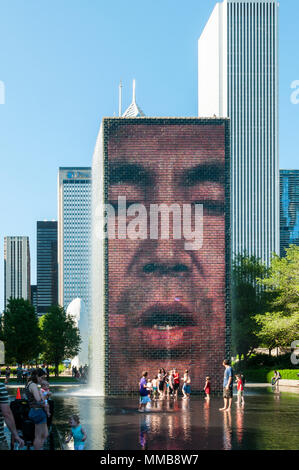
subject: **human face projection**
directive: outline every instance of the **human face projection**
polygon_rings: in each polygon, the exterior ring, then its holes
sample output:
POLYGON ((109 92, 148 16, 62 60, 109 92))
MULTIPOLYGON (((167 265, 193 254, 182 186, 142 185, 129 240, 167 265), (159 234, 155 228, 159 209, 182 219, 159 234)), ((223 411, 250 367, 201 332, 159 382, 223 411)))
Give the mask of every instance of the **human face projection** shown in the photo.
POLYGON ((228 208, 226 197, 226 121, 158 119, 121 119, 105 133, 106 151, 106 180, 109 184, 106 195, 109 206, 109 234, 107 242, 108 260, 108 335, 109 365, 108 388, 110 393, 135 390, 142 370, 148 370, 150 378, 155 376, 159 367, 169 370, 175 367, 182 373, 186 368, 190 371, 193 389, 202 389, 206 375, 222 374, 221 366, 226 344, 226 215, 228 208))

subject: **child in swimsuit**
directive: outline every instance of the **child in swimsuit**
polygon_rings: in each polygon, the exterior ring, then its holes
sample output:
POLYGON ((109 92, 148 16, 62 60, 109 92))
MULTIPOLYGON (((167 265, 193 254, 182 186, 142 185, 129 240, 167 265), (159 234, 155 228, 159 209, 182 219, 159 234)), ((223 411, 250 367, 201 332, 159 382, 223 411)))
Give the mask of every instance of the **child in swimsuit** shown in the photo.
POLYGON ((206 395, 205 399, 210 400, 210 393, 211 389, 210 382, 210 377, 208 376, 207 375, 205 384, 204 389, 204 391, 206 395))
POLYGON ((155 376, 155 377, 152 381, 153 396, 153 400, 156 400, 157 399, 158 391, 158 376, 155 376))
POLYGON ((74 450, 84 450, 84 447, 87 436, 85 431, 80 423, 80 418, 76 415, 72 415, 69 420, 69 424, 71 428, 71 432, 70 432, 66 441, 67 442, 69 442, 73 437, 74 443, 74 450))

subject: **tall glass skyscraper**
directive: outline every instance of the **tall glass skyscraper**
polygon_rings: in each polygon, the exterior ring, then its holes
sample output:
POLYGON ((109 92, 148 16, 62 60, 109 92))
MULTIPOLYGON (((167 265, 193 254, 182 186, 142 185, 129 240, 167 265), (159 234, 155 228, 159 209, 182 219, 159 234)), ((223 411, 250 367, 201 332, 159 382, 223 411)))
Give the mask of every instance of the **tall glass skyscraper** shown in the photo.
POLYGON ((40 315, 48 312, 50 306, 58 304, 58 279, 57 256, 57 221, 38 221, 37 224, 37 313, 40 315))
POLYGON ((9 298, 22 298, 31 301, 30 278, 30 258, 29 237, 25 236, 8 236, 4 238, 4 309, 6 306, 9 298))
POLYGON ((34 308, 36 313, 37 313, 37 285, 31 285, 31 304, 32 304, 34 308))
POLYGON ((232 254, 246 251, 259 257, 268 264, 273 252, 279 253, 279 170, 278 147, 278 4, 276 0, 225 0, 221 3, 217 3, 200 37, 198 45, 198 113, 200 117, 229 117, 231 121, 231 138, 232 244, 232 254))
POLYGON ((299 170, 280 170, 280 256, 285 256, 285 249, 291 244, 299 245, 299 170))
POLYGON ((89 291, 90 287, 89 283, 90 249, 91 223, 91 167, 60 167, 58 175, 58 287, 58 303, 66 308, 76 298, 83 299, 88 313, 89 299, 89 291))

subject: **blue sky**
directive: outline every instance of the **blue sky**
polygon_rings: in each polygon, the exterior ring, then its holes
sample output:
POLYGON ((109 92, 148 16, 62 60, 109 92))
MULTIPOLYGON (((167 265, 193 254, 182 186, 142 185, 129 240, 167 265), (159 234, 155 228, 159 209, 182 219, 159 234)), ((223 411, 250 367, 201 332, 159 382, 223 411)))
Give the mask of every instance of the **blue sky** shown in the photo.
MULTIPOLYGON (((3 305, 3 236, 8 235, 28 235, 30 239, 32 263, 32 284, 36 279, 36 220, 57 219, 57 171, 59 166, 89 166, 100 122, 103 117, 112 115, 118 111, 118 83, 121 78, 123 82, 124 107, 130 104, 133 77, 137 82, 137 102, 148 116, 197 116, 197 40, 215 4, 215 0, 162 0, 141 1, 101 0, 12 0, 8 2, 0 0, 0 80, 6 85, 6 103, 0 106, 0 145, 1 167, 0 206, 0 310, 3 305)), ((290 104, 291 83, 299 78, 299 0, 281 0, 280 5, 280 168, 299 168, 299 105, 290 104)))

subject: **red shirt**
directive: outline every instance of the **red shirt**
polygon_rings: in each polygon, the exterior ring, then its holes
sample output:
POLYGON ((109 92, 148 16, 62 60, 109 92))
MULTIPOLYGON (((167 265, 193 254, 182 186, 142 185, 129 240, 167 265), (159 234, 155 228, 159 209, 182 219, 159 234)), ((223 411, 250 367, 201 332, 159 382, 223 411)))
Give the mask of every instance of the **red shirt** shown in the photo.
POLYGON ((243 385, 243 383, 241 379, 237 379, 237 389, 238 391, 242 391, 244 390, 243 385))
POLYGON ((174 379, 174 383, 177 384, 181 383, 180 382, 179 377, 179 373, 174 373, 173 375, 174 379))

